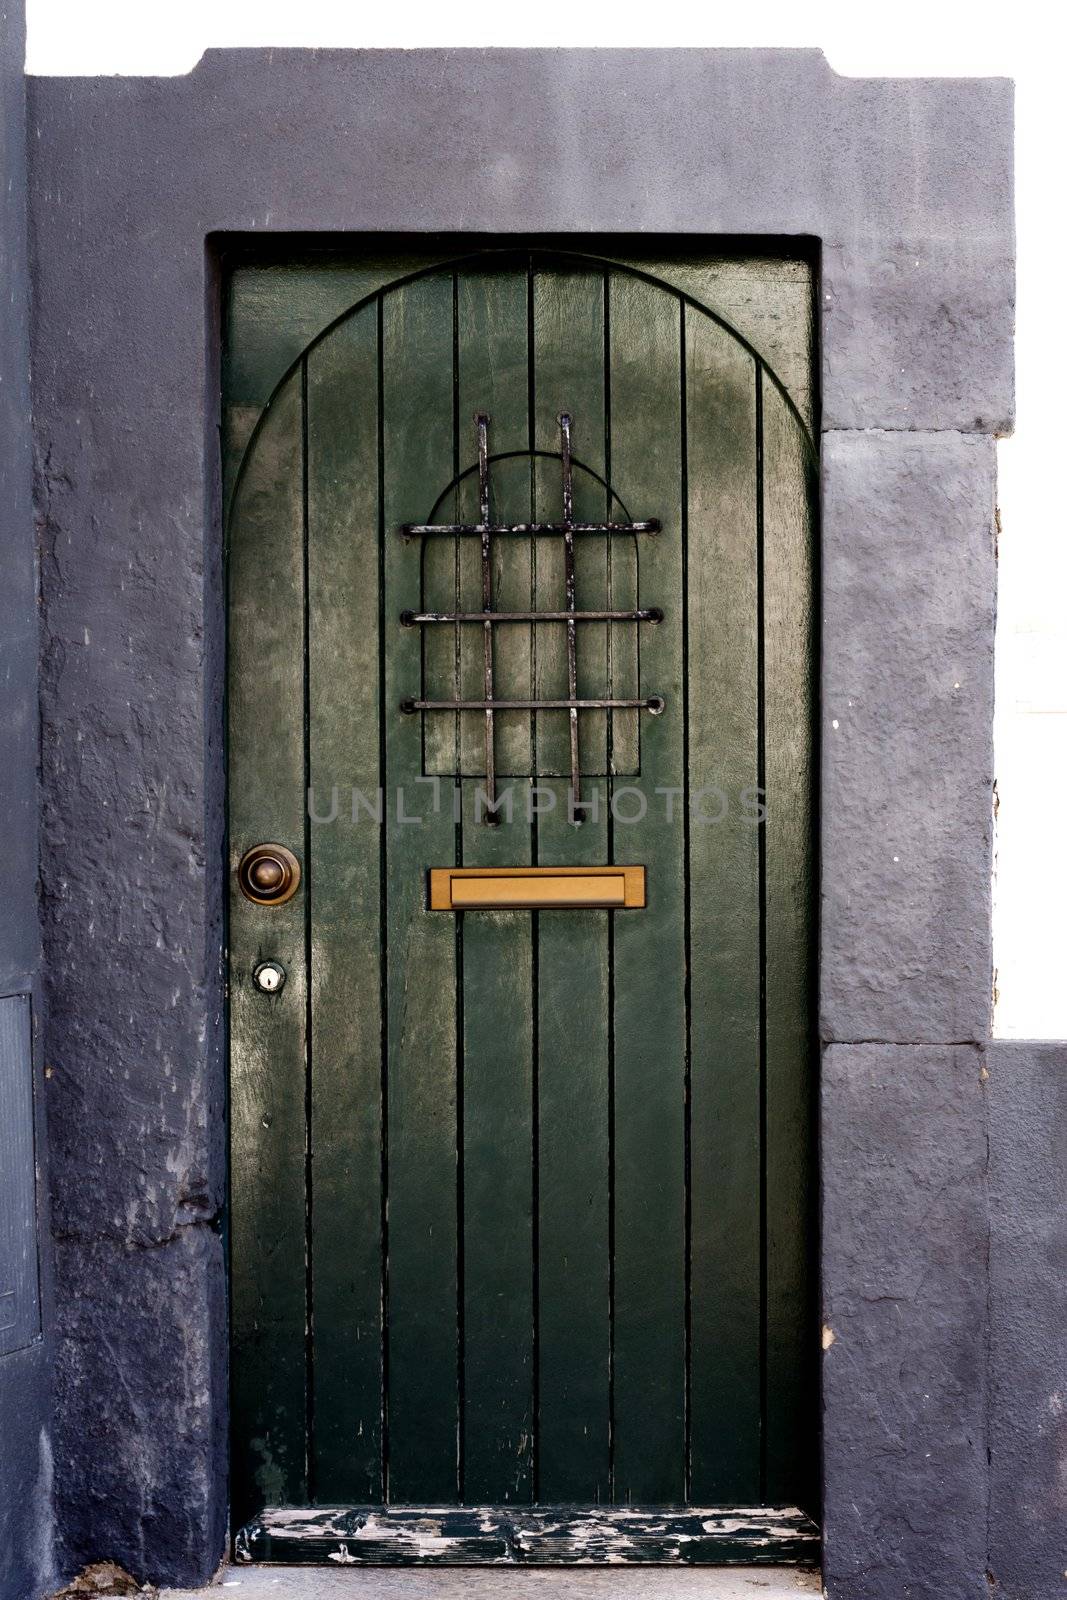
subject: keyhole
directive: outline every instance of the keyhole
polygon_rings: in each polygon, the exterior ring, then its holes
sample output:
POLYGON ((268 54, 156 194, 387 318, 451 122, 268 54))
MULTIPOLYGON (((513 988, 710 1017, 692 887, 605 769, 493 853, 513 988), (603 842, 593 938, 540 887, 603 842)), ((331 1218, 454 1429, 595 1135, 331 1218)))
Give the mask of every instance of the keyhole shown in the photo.
POLYGON ((277 994, 282 988, 286 980, 285 969, 277 961, 263 961, 255 969, 253 975, 253 981, 260 991, 267 994, 277 994))

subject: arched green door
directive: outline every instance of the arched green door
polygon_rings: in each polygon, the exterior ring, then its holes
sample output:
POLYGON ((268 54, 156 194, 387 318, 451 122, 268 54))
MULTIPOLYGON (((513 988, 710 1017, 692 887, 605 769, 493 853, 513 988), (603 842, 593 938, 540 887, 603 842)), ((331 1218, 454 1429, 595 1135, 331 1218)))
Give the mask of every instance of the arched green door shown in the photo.
MULTIPOLYGON (((229 487, 229 789, 234 1513, 239 1556, 273 1560, 783 1560, 810 1550, 817 1445, 813 1345, 811 996, 813 455, 806 425, 773 371, 725 317, 641 266, 524 249, 393 273, 307 343, 299 266, 277 277, 259 308, 301 351, 262 409, 229 487), (430 869, 605 866, 644 867, 645 904, 431 909, 430 869), (247 899, 237 878, 244 852, 261 843, 284 845, 299 863, 299 884, 284 903, 247 899)), ((241 331, 231 322, 226 381, 231 426, 249 426, 240 408, 241 331)))

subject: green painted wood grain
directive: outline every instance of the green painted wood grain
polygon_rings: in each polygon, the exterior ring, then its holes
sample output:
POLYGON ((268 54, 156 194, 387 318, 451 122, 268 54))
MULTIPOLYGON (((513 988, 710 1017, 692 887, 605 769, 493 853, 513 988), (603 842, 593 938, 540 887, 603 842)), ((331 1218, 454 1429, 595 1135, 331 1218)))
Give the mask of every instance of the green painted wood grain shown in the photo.
MULTIPOLYGON (((609 922, 603 911, 538 912, 539 1402, 538 1488, 543 1501, 602 1503, 608 1499, 610 1462, 609 1133, 610 1014, 609 1007, 609 922)), ((537 273, 533 297, 536 448, 555 452, 559 446, 558 415, 571 411, 576 451, 592 470, 604 473, 604 285, 602 273, 537 273)), ((608 862, 607 785, 603 778, 586 778, 581 797, 593 807, 578 827, 568 817, 569 779, 541 779, 540 805, 554 804, 537 821, 537 861, 543 865, 602 864, 608 862)), ((606 540, 589 539, 575 550, 578 606, 605 607, 607 596, 606 540)), ((567 693, 566 636, 563 628, 547 624, 536 632, 539 694, 567 693)), ((583 624, 578 637, 579 689, 583 694, 602 694, 609 680, 605 628, 583 624)), ((540 771, 569 772, 569 738, 564 714, 539 715, 536 746, 540 771)), ((541 609, 560 609, 564 593, 563 553, 554 540, 537 545, 536 602, 541 609)), ((606 728, 604 715, 582 713, 579 728, 583 770, 606 772, 606 728)), ((536 516, 559 517, 562 490, 558 463, 538 461, 536 516)), ((605 490, 582 472, 575 475, 575 515, 602 519, 607 511, 605 490)))
POLYGON ((419 591, 418 545, 401 540, 399 525, 424 518, 438 491, 452 478, 452 287, 450 278, 430 278, 396 291, 383 299, 383 407, 387 425, 383 446, 383 534, 385 553, 385 677, 388 924, 387 928, 388 1188, 388 1491, 394 1502, 454 1501, 457 1496, 456 1440, 459 1417, 457 1366, 456 1109, 456 930, 453 920, 426 911, 426 870, 455 862, 454 828, 447 801, 434 813, 429 787, 416 784, 422 766, 420 720, 396 709, 420 684, 419 633, 394 621, 419 591), (397 820, 396 790, 403 790, 405 814, 421 816, 417 824, 397 820))
POLYGON ((685 1094, 686 1060, 684 895, 684 834, 677 811, 670 822, 655 793, 657 788, 682 789, 684 749, 680 367, 679 303, 646 284, 613 273, 610 280, 611 480, 635 517, 659 516, 663 531, 639 546, 640 590, 644 604, 663 606, 664 621, 641 637, 641 692, 663 694, 667 706, 661 717, 642 716, 640 797, 619 792, 636 784, 613 786, 620 813, 614 825, 614 857, 644 861, 648 870, 648 907, 640 913, 614 913, 614 1241, 614 1495, 622 1503, 680 1503, 685 1490, 685 1094), (637 813, 642 796, 648 812, 638 826, 619 820, 637 813))
MULTIPOLYGON (((477 462, 475 413, 489 414, 489 449, 495 455, 529 448, 528 404, 527 276, 525 270, 501 269, 461 273, 457 284, 458 423, 462 464, 477 462)), ((529 609, 531 601, 532 540, 496 538, 492 547, 493 609, 529 609)), ((501 699, 530 697, 531 626, 518 623, 494 630, 494 696, 501 699)), ((503 520, 528 521, 530 513, 530 464, 524 459, 495 462, 491 470, 491 515, 503 520)), ((500 775, 529 775, 531 758, 531 714, 524 711, 496 715, 496 756, 500 775)), ((481 610, 481 541, 466 537, 460 541, 461 595, 464 609, 481 610)), ((460 639, 464 691, 481 698, 483 677, 483 641, 478 627, 464 627, 460 639)), ((463 771, 474 776, 484 773, 484 722, 478 712, 462 715, 463 771)), ((474 473, 465 480, 460 505, 463 519, 478 520, 478 480, 474 473)))
MULTIPOLYGON (((527 1502, 532 1498, 534 1446, 533 1386, 533 929, 528 912, 492 912, 463 915, 463 1027, 464 1347, 464 1498, 469 1504, 527 1502)), ((458 293, 458 406, 461 426, 472 438, 475 412, 488 412, 492 453, 528 447, 527 284, 525 271, 463 274, 458 293)), ((530 831, 525 812, 526 781, 510 782, 505 774, 530 772, 530 714, 513 713, 496 717, 496 750, 504 787, 513 790, 513 812, 492 826, 478 816, 478 776, 464 786, 462 851, 464 866, 521 865, 530 863, 530 831)), ((529 539, 497 539, 493 551, 493 604, 496 609, 530 608, 532 563, 529 539)), ((500 698, 530 696, 530 629, 523 625, 494 629, 494 690, 500 698)), ((525 457, 493 466, 491 515, 507 522, 529 520, 531 497, 530 465, 525 457)), ((464 605, 480 609, 480 541, 466 538, 460 557, 467 560, 464 605)), ((472 771, 485 774, 482 720, 476 716, 468 751, 472 771)), ((477 680, 482 668, 482 630, 469 626, 463 633, 477 680)), ((476 478, 467 479, 461 505, 468 516, 478 501, 476 478)))
POLYGON ((376 1502, 382 1495, 382 1062, 380 834, 365 808, 352 809, 352 787, 373 800, 379 790, 379 616, 378 349, 376 307, 370 306, 310 353, 307 364, 308 661, 310 785, 315 805, 310 827, 309 900, 311 916, 311 1323, 313 1343, 313 1489, 318 1502, 376 1502))
POLYGON ((223 346, 225 401, 223 416, 224 486, 229 489, 257 418, 286 371, 323 332, 377 289, 433 262, 436 254, 413 243, 403 253, 371 244, 357 255, 315 249, 309 257, 268 257, 262 246, 260 259, 238 259, 225 276, 223 346))
MULTIPOLYGON (((532 1497, 534 1446, 533 1384, 532 1107, 532 933, 530 913, 498 911, 463 914, 463 992, 464 1396, 463 1499, 469 1504, 528 1502, 532 1497)), ((464 788, 463 853, 465 866, 522 865, 529 863, 529 830, 522 812, 492 828, 475 817, 475 783, 464 788)))
MULTIPOLYGON (((307 1493, 307 1442, 304 1147, 305 1137, 306 966, 304 889, 283 907, 255 907, 233 887, 230 898, 231 1196, 230 1226, 234 1437, 233 1498, 238 1517, 265 1503, 303 1503, 307 1493), (286 969, 287 982, 277 997, 266 997, 252 983, 253 968, 263 959, 277 959, 286 969)), ((228 692, 231 880, 241 855, 256 842, 280 842, 304 857, 304 744, 303 411, 299 374, 276 396, 240 491, 231 530, 228 692)))
POLYGON ((759 849, 756 823, 758 678, 757 471, 754 362, 738 344, 707 318, 685 312, 688 512, 687 556, 689 781, 691 809, 689 860, 691 1327, 690 1368, 691 1496, 697 1504, 758 1501, 761 1487, 760 964, 759 849))
POLYGON ((813 1042, 813 968, 816 873, 814 834, 814 729, 815 675, 814 512, 817 492, 812 462, 778 392, 764 379, 762 386, 763 441, 766 820, 766 1494, 770 1502, 786 1500, 812 1509, 817 1495, 817 1455, 811 1445, 818 1428, 815 1273, 815 1062, 813 1042))
MULTIPOLYGON (((611 514, 606 491, 582 466, 603 477, 605 469, 604 281, 602 272, 536 272, 532 281, 535 394, 534 448, 554 456, 560 452, 560 414, 568 411, 572 420, 574 514, 599 521, 611 514)), ((582 535, 575 544, 576 609, 604 609, 609 606, 607 539, 582 535)), ((545 698, 567 697, 566 624, 539 624, 535 638, 537 694, 545 698)), ((610 684, 606 623, 585 623, 578 629, 579 694, 591 697, 604 696, 610 684)), ((564 714, 545 712, 537 715, 537 771, 547 775, 570 775, 569 722, 564 714)), ((543 538, 535 547, 537 607, 559 611, 565 607, 564 549, 561 540, 543 538)), ((580 716, 580 750, 582 771, 599 775, 607 772, 607 713, 592 710, 580 716)), ((561 463, 555 459, 536 460, 537 515, 545 520, 559 520, 562 508, 561 463)))

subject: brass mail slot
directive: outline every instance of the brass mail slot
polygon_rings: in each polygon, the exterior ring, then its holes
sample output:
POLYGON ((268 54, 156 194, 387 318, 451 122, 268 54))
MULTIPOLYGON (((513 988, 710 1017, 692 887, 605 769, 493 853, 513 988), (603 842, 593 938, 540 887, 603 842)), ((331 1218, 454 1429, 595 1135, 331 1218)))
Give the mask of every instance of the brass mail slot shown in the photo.
POLYGON ((580 867, 438 868, 429 870, 430 909, 446 911, 504 909, 597 908, 640 908, 646 906, 646 870, 644 866, 580 867))

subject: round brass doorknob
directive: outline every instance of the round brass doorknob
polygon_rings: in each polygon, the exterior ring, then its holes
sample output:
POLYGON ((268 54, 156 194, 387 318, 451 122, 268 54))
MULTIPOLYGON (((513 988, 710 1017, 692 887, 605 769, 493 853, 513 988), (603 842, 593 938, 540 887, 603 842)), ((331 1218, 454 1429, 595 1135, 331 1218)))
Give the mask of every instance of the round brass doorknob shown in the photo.
POLYGON ((245 852, 237 866, 237 882, 243 895, 255 903, 265 905, 280 905, 291 899, 299 887, 301 875, 300 865, 295 855, 283 845, 272 843, 261 843, 245 852))

